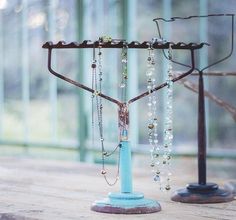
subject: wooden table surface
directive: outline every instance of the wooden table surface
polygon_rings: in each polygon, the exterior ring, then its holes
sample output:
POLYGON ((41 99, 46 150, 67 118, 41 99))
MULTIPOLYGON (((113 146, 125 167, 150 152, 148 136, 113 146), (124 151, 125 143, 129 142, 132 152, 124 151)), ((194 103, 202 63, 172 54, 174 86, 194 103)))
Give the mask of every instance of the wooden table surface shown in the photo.
MULTIPOLYGON (((173 220, 177 219, 186 220, 218 219, 223 220, 232 220, 236 219, 236 201, 228 203, 200 205, 201 204, 183 204, 170 201, 170 193, 166 193, 160 192, 157 185, 152 181, 148 165, 140 162, 143 158, 134 160, 134 187, 135 191, 144 193, 145 197, 154 199, 159 201, 162 207, 162 211, 154 214, 138 215, 120 215, 97 213, 90 210, 90 206, 94 200, 100 199, 106 196, 108 192, 112 192, 119 191, 119 184, 113 187, 107 186, 100 174, 100 165, 75 162, 45 160, 24 158, 4 157, 0 157, 0 220, 22 220, 41 219, 56 220, 65 219, 84 220, 101 219, 105 220, 110 219, 142 219, 149 220, 153 219, 164 220, 173 220)), ((183 159, 175 159, 173 162, 173 171, 172 190, 182 188, 185 184, 196 180, 196 161, 192 158, 187 158, 183 159)), ((223 161, 217 162, 215 161, 210 164, 210 176, 211 180, 221 185, 226 182, 232 177, 236 179, 230 172, 235 166, 235 161, 227 162, 223 161)), ((109 167, 110 175, 114 176, 116 171, 115 167, 109 167)))

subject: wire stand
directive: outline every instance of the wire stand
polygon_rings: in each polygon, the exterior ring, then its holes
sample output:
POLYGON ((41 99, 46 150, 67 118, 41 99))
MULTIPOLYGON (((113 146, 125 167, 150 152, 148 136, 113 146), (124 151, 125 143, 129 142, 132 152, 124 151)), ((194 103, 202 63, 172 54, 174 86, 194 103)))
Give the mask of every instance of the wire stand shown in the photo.
POLYGON ((190 69, 177 77, 172 79, 173 83, 183 78, 192 73, 195 67, 194 56, 194 51, 203 47, 204 43, 199 44, 191 43, 190 44, 180 43, 175 44, 171 42, 162 43, 158 42, 152 42, 146 41, 142 43, 135 41, 128 43, 122 40, 112 40, 112 41, 100 43, 99 41, 92 42, 90 41, 85 41, 81 43, 73 42, 68 44, 62 41, 55 44, 48 42, 43 45, 43 48, 48 49, 48 68, 51 73, 57 77, 66 81, 67 82, 103 98, 117 105, 118 107, 118 112, 120 135, 120 185, 121 189, 119 193, 109 193, 107 198, 94 202, 91 208, 94 211, 106 213, 125 214, 140 214, 157 212, 161 210, 161 206, 156 200, 146 199, 142 193, 137 193, 133 192, 132 179, 132 175, 131 148, 128 136, 129 116, 129 105, 136 101, 145 97, 158 90, 167 86, 166 82, 159 85, 149 91, 144 92, 124 103, 102 93, 100 93, 76 81, 70 79, 54 71, 51 66, 52 54, 52 49, 81 48, 123 48, 124 46, 128 49, 134 48, 135 49, 148 49, 151 43, 152 49, 168 49, 170 44, 172 49, 180 49, 189 50, 191 59, 190 69))
MULTIPOLYGON (((181 189, 174 192, 171 198, 173 201, 187 203, 202 203, 200 204, 209 203, 216 203, 233 201, 234 197, 230 190, 220 189, 216 183, 211 183, 207 182, 206 173, 206 136, 205 113, 204 85, 203 73, 206 69, 224 61, 232 55, 234 43, 233 39, 234 37, 234 14, 212 14, 208 15, 199 16, 179 17, 174 17, 168 20, 169 19, 157 18, 153 20, 156 22, 158 33, 160 38, 162 38, 161 33, 159 26, 158 21, 171 22, 178 20, 186 20, 194 18, 200 18, 219 17, 226 16, 231 18, 231 48, 229 54, 221 59, 201 69, 195 68, 198 73, 199 77, 198 94, 199 92, 198 99, 198 183, 191 183, 186 186, 186 188, 181 189)), ((186 67, 190 66, 173 60, 171 60, 175 63, 186 67)), ((229 189, 230 184, 227 188, 229 189)))
POLYGON ((191 183, 186 186, 186 188, 181 189, 174 192, 171 198, 174 201, 188 203, 199 203, 203 204, 208 203, 215 203, 228 202, 233 200, 234 198, 233 194, 228 190, 222 189, 215 183, 211 183, 207 182, 206 173, 206 141, 205 110, 204 87, 203 72, 199 72, 199 85, 198 92, 199 90, 198 101, 198 183, 191 183))

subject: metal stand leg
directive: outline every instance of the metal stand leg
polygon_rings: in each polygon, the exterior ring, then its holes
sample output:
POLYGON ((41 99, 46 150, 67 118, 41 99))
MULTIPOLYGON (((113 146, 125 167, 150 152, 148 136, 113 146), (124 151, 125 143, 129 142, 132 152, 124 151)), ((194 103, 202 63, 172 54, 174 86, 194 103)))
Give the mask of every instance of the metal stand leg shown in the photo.
POLYGON ((132 183, 131 154, 130 141, 121 141, 120 158, 120 169, 121 193, 109 193, 107 198, 99 201, 95 201, 92 206, 91 210, 99 212, 107 213, 120 214, 139 214, 152 213, 160 211, 161 207, 157 201, 149 199, 145 199, 143 193, 134 193, 132 187, 132 183))
POLYGON ((206 143, 205 120, 205 112, 204 93, 204 89, 203 74, 201 71, 199 74, 199 86, 198 115, 198 183, 192 183, 188 184, 186 188, 182 189, 176 191, 171 198, 174 201, 188 203, 214 203, 227 202, 231 201, 235 198, 232 193, 226 190, 219 188, 217 184, 213 183, 207 183, 206 180, 206 143))

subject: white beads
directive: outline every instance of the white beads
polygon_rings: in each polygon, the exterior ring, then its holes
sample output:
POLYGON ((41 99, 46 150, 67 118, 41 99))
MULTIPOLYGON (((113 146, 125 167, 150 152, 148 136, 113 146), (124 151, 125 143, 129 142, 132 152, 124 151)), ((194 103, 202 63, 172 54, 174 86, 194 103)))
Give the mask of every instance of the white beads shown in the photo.
POLYGON ((125 83, 121 83, 120 86, 120 88, 124 88, 126 86, 125 83))
POLYGON ((148 109, 148 142, 149 140, 151 158, 150 165, 153 175, 153 180, 158 183, 161 191, 168 191, 171 189, 170 182, 171 173, 169 169, 171 162, 171 156, 173 135, 172 128, 173 111, 172 102, 173 96, 172 65, 171 61, 172 57, 172 52, 171 47, 168 51, 168 58, 169 62, 166 82, 166 101, 165 105, 166 111, 166 115, 164 119, 164 133, 163 144, 160 148, 159 143, 157 129, 158 128, 157 113, 157 97, 154 90, 156 85, 155 84, 156 81, 154 75, 155 67, 155 63, 154 54, 153 50, 149 48, 149 56, 147 59, 147 69, 146 73, 147 79, 147 88, 149 93, 147 105, 148 109))
POLYGON ((160 181, 160 176, 159 175, 155 175, 153 179, 155 180, 153 181, 160 181))
POLYGON ((159 169, 161 163, 160 160, 160 147, 158 146, 159 140, 158 142, 157 125, 158 127, 157 118, 157 96, 155 92, 154 93, 152 89, 154 89, 156 85, 155 84, 156 80, 154 76, 155 66, 155 61, 154 57, 155 55, 153 49, 150 48, 148 49, 149 55, 147 59, 147 69, 146 73, 147 79, 147 88, 149 93, 147 105, 148 107, 148 114, 147 112, 148 118, 148 135, 149 139, 148 139, 150 147, 151 159, 150 165, 152 169, 153 176, 153 180, 158 183, 161 184, 161 177, 160 175, 161 173, 159 169))
POLYGON ((165 166, 165 178, 164 182, 165 186, 163 189, 167 191, 171 189, 170 184, 170 180, 171 172, 169 171, 169 167, 171 158, 170 154, 172 150, 173 130, 172 126, 173 122, 172 123, 173 117, 173 104, 172 106, 173 98, 173 83, 172 78, 173 80, 172 71, 172 49, 170 44, 168 52, 168 62, 169 60, 168 67, 168 72, 166 81, 167 85, 166 94, 166 104, 165 102, 166 115, 164 119, 164 133, 163 154, 163 166, 165 166))
POLYGON ((126 98, 127 88, 128 71, 127 62, 128 64, 127 49, 128 48, 124 47, 123 46, 121 56, 122 68, 121 81, 120 85, 121 91, 121 98, 123 102, 125 102, 127 97, 126 98))

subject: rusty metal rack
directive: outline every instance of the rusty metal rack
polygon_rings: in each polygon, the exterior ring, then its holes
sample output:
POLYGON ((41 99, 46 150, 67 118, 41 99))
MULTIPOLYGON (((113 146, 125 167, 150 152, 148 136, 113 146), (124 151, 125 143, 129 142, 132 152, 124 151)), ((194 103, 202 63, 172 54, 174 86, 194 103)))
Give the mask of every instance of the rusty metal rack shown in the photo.
POLYGON ((105 200, 97 201, 92 205, 91 209, 100 212, 131 214, 135 214, 157 212, 161 210, 161 207, 157 201, 145 199, 142 193, 134 193, 132 187, 131 154, 130 143, 128 139, 129 111, 129 105, 136 101, 145 97, 158 90, 167 86, 167 81, 161 84, 148 91, 146 91, 133 98, 128 101, 121 101, 88 87, 79 82, 75 81, 56 72, 52 68, 52 50, 57 49, 75 49, 92 48, 93 50, 96 48, 141 49, 148 49, 148 48, 165 50, 171 47, 173 50, 177 49, 188 50, 190 53, 191 63, 188 70, 180 75, 172 79, 173 83, 187 76, 193 72, 195 68, 195 61, 194 52, 208 43, 199 43, 201 44, 191 43, 187 44, 182 42, 177 43, 171 42, 166 42, 161 39, 152 39, 152 41, 145 41, 141 43, 137 41, 128 42, 124 40, 110 38, 104 42, 102 39, 93 42, 89 40, 86 40, 81 43, 75 42, 68 43, 61 41, 55 44, 51 42, 46 42, 43 46, 43 48, 48 49, 48 70, 57 77, 71 84, 87 91, 95 94, 117 105, 118 105, 118 116, 119 120, 118 124, 120 131, 120 160, 119 165, 120 169, 121 189, 121 193, 110 193, 105 200))
POLYGON ((180 42, 176 43, 172 42, 167 42, 163 43, 159 42, 145 41, 143 42, 133 41, 129 43, 124 40, 117 39, 113 39, 110 41, 106 42, 96 41, 92 42, 91 40, 85 40, 81 43, 75 42, 66 43, 65 41, 59 41, 59 42, 55 44, 51 41, 47 42, 43 45, 43 48, 48 49, 64 49, 69 48, 73 49, 78 48, 96 48, 100 47, 105 48, 121 48, 126 47, 132 49, 146 49, 150 47, 150 46, 154 49, 168 49, 170 44, 171 44, 172 49, 182 49, 193 50, 202 48, 205 45, 210 45, 207 43, 199 43, 201 44, 193 43, 188 43, 180 42))
MULTIPOLYGON (((52 42, 47 42, 42 46, 44 49, 48 49, 48 68, 51 73, 57 77, 85 90, 90 91, 88 92, 94 93, 94 90, 78 82, 68 78, 58 73, 53 70, 51 65, 52 55, 52 49, 72 49, 95 48, 116 48, 120 49, 125 47, 129 49, 146 49, 150 47, 154 49, 168 49, 171 43, 172 49, 183 50, 189 50, 191 54, 191 64, 187 67, 191 68, 186 72, 171 80, 175 82, 184 77, 192 73, 195 68, 195 64, 194 51, 200 49, 205 45, 209 46, 209 43, 188 43, 188 44, 181 42, 176 43, 172 42, 168 42, 162 43, 156 40, 152 41, 145 41, 141 43, 137 41, 133 41, 129 43, 127 41, 118 39, 111 39, 110 41, 104 42, 99 40, 93 42, 89 40, 85 40, 81 43, 77 42, 73 42, 67 43, 64 41, 60 41, 55 44, 52 42)), ((126 104, 130 104, 168 85, 166 82, 157 86, 150 91, 147 91, 129 100, 126 104)), ((97 95, 108 100, 120 106, 124 106, 122 102, 104 94, 100 93, 97 95)))

